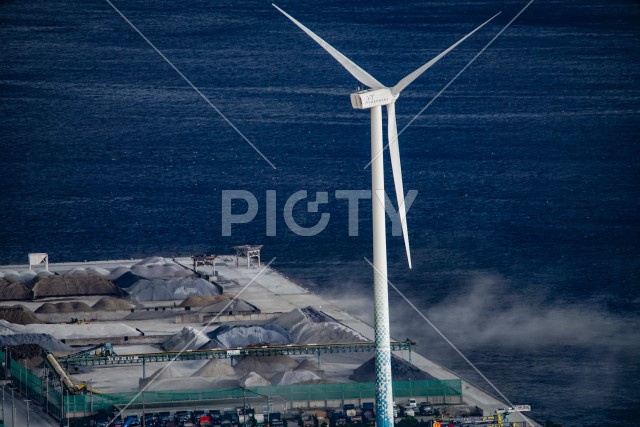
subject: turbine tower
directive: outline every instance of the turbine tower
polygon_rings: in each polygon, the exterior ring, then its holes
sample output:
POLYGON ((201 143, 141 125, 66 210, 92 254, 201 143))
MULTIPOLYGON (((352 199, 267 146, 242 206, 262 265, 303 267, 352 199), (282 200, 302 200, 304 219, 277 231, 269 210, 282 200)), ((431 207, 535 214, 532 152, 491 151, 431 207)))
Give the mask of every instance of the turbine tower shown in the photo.
POLYGON ((386 105, 388 120, 387 128, 389 148, 396 195, 409 268, 411 268, 411 256, 407 228, 403 186, 395 112, 395 102, 402 91, 424 72, 461 43, 497 16, 492 17, 438 55, 402 79, 394 86, 390 88, 385 86, 306 27, 274 4, 271 4, 321 46, 355 78, 370 89, 360 90, 350 95, 353 109, 371 109, 372 202, 374 281, 374 306, 376 393, 376 427, 392 427, 394 423, 392 386, 387 273, 384 173, 383 167, 382 116, 382 106, 386 105))

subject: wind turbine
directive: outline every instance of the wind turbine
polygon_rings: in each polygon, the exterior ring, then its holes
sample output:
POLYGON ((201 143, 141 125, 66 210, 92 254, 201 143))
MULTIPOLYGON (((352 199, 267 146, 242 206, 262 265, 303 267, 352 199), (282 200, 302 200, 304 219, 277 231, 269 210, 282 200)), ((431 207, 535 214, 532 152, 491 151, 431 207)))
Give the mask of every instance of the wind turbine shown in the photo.
POLYGON ((272 4, 277 9, 321 46, 355 78, 370 89, 360 90, 350 95, 353 109, 371 109, 371 148, 373 233, 374 285, 375 352, 376 389, 376 426, 381 427, 393 427, 393 400, 392 391, 387 272, 384 173, 383 167, 382 118, 382 105, 386 105, 388 120, 388 139, 395 189, 408 263, 411 269, 411 256, 407 229, 402 176, 399 152, 395 110, 395 102, 402 91, 424 72, 461 43, 497 16, 497 14, 479 26, 438 55, 402 79, 394 86, 390 88, 385 86, 313 32, 277 6, 272 4))

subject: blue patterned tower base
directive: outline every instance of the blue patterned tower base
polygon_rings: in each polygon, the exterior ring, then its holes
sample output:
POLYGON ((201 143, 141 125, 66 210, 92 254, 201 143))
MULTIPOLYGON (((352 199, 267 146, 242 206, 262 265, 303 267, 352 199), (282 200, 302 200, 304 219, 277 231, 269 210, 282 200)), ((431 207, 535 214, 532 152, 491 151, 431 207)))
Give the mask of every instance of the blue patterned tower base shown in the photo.
POLYGON ((375 365, 376 375, 376 427, 390 427, 394 426, 392 384, 388 296, 387 275, 385 196, 384 187, 382 131, 382 114, 380 106, 371 107, 371 119, 372 181, 373 258, 374 270, 375 365))

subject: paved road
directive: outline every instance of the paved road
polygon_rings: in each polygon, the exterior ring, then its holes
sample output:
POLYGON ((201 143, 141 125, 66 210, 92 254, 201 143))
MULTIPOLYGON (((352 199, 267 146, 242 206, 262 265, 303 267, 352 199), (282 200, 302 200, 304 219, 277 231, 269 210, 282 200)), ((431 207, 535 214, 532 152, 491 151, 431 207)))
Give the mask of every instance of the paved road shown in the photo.
POLYGON ((30 405, 30 409, 27 416, 27 407, 24 396, 16 392, 12 395, 12 390, 8 387, 0 386, 0 393, 2 393, 2 410, 4 414, 5 427, 56 427, 60 425, 57 422, 48 416, 43 414, 40 407, 36 405, 30 405), (16 414, 15 423, 12 414, 14 405, 16 414))

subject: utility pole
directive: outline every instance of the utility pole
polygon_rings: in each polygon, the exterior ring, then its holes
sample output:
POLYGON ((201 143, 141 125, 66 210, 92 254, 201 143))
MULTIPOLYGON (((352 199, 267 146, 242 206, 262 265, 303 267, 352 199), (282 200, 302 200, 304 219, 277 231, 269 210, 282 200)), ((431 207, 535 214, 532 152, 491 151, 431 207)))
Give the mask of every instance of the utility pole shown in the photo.
POLYGON ((15 399, 14 390, 12 387, 12 427, 16 427, 16 412, 15 399))
POLYGON ((243 393, 243 406, 244 423, 244 427, 247 427, 247 407, 246 388, 244 387, 242 387, 243 393))
POLYGON ((29 427, 30 421, 30 405, 32 401, 28 399, 25 399, 27 414, 27 427, 29 427))
POLYGON ((141 393, 142 405, 142 427, 146 427, 146 422, 144 414, 145 413, 145 409, 144 392, 144 388, 141 393))
POLYGON ((63 423, 64 418, 65 414, 64 407, 64 391, 62 378, 60 378, 60 394, 61 398, 60 411, 60 415, 61 423, 63 423))

